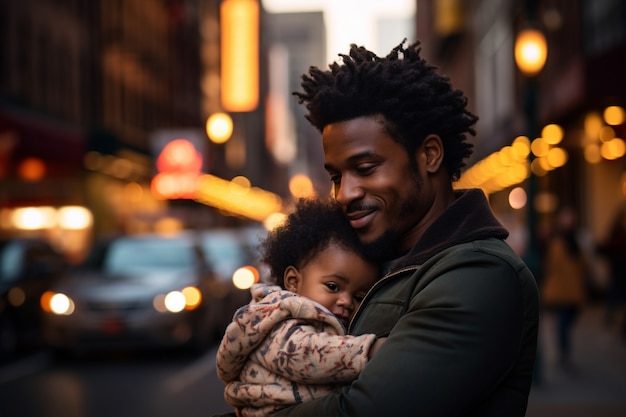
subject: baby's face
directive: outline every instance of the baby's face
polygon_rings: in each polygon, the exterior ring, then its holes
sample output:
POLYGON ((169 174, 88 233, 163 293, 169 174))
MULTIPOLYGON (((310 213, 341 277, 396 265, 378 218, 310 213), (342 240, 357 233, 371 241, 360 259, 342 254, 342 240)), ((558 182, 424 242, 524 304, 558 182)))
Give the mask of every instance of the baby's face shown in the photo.
POLYGON ((301 277, 294 292, 320 303, 327 308, 347 327, 351 318, 368 290, 378 278, 378 269, 375 264, 367 261, 354 252, 333 243, 309 262, 300 271, 301 277))

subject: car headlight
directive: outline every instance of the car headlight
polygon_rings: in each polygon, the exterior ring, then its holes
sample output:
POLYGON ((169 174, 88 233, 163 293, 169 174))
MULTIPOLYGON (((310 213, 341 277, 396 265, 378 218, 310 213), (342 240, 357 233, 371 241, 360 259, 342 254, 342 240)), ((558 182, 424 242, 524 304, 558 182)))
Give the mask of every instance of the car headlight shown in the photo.
POLYGON ((160 294, 154 297, 153 302, 153 307, 159 312, 166 312, 177 313, 185 310, 192 310, 198 307, 202 300, 202 296, 200 290, 192 285, 179 291, 172 291, 166 294, 160 294))
POLYGON ((71 315, 75 310, 75 306, 74 302, 70 297, 63 293, 58 293, 47 291, 41 297, 40 301, 42 307, 44 311, 58 315, 71 315))

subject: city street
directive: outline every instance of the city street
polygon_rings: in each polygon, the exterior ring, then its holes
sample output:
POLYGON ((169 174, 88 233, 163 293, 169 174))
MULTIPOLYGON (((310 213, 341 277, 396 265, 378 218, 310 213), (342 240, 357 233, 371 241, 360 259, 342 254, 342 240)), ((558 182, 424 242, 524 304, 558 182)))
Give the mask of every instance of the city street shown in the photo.
POLYGON ((190 356, 176 352, 103 353, 72 360, 56 360, 47 352, 34 353, 0 366, 0 416, 7 417, 206 417, 217 411, 228 411, 228 406, 223 399, 223 385, 215 375, 215 347, 201 356, 190 356))
POLYGON ((540 340, 541 355, 543 364, 541 368, 541 382, 533 386, 530 397, 527 417, 626 417, 626 343, 619 336, 616 328, 604 327, 602 306, 593 306, 585 308, 575 329, 573 344, 573 359, 575 367, 574 373, 566 373, 557 367, 554 340, 554 319, 548 314, 543 314, 541 327, 540 340))
MULTIPOLYGON (((231 410, 222 397, 223 384, 216 376, 214 359, 216 347, 197 358, 168 353, 95 355, 77 360, 56 360, 46 352, 33 353, 17 360, 0 366, 0 400, 2 417, 74 417, 175 416, 182 417, 209 416, 231 410)), ((593 306, 584 310, 575 332, 573 354, 576 367, 575 373, 566 374, 555 366, 555 356, 553 340, 553 318, 546 313, 542 318, 540 340, 542 359, 541 382, 532 387, 527 417, 626 417, 626 344, 619 338, 615 328, 608 329, 603 324, 602 306, 593 306)))

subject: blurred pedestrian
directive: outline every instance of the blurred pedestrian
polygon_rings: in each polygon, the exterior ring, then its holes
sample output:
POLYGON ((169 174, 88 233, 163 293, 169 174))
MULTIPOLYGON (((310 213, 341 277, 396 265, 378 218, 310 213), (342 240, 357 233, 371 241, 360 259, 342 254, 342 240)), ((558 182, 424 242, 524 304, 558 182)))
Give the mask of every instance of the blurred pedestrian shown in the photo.
POLYGON ((559 367, 566 371, 570 371, 574 369, 571 356, 572 348, 572 334, 578 317, 587 300, 587 285, 590 270, 588 260, 578 240, 578 223, 577 215, 574 209, 568 206, 561 209, 558 213, 556 218, 555 229, 547 241, 543 268, 542 297, 543 304, 547 311, 555 314, 556 322, 555 333, 559 367))
POLYGON ((606 257, 609 263, 609 280, 606 295, 606 324, 612 327, 617 321, 621 335, 626 342, 626 308, 624 304, 626 301, 626 207, 619 210, 612 223, 611 228, 606 238, 598 247, 598 252, 606 257), (619 313, 621 308, 621 316, 619 313))
POLYGON ((345 331, 356 308, 379 274, 378 265, 364 259, 357 236, 338 205, 314 200, 301 200, 283 225, 271 231, 261 245, 263 261, 269 266, 274 285, 258 284, 251 289, 253 301, 237 311, 222 340, 217 353, 217 369, 219 377, 226 383, 225 398, 237 411, 238 417, 269 416, 281 408, 325 395, 353 381, 384 338, 379 339, 373 334, 346 336, 345 331))

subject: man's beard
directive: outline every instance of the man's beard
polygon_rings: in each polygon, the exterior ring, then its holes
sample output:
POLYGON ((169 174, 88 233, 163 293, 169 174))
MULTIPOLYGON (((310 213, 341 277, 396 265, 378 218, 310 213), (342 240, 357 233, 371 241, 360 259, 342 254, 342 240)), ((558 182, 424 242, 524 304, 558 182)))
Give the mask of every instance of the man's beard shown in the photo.
POLYGON ((363 251, 368 259, 370 259, 376 262, 384 262, 392 259, 396 256, 395 249, 397 242, 398 234, 395 229, 387 229, 381 236, 370 242, 362 242, 363 251))
MULTIPOLYGON (((363 249, 367 257, 377 262, 386 262, 394 259, 406 253, 406 251, 398 248, 402 234, 408 231, 401 231, 393 227, 389 227, 382 235, 370 242, 362 242, 363 249)), ((401 205, 397 218, 413 218, 419 211, 419 201, 420 197, 419 192, 423 185, 423 182, 417 174, 417 168, 413 166, 411 178, 415 185, 415 189, 401 205)))

